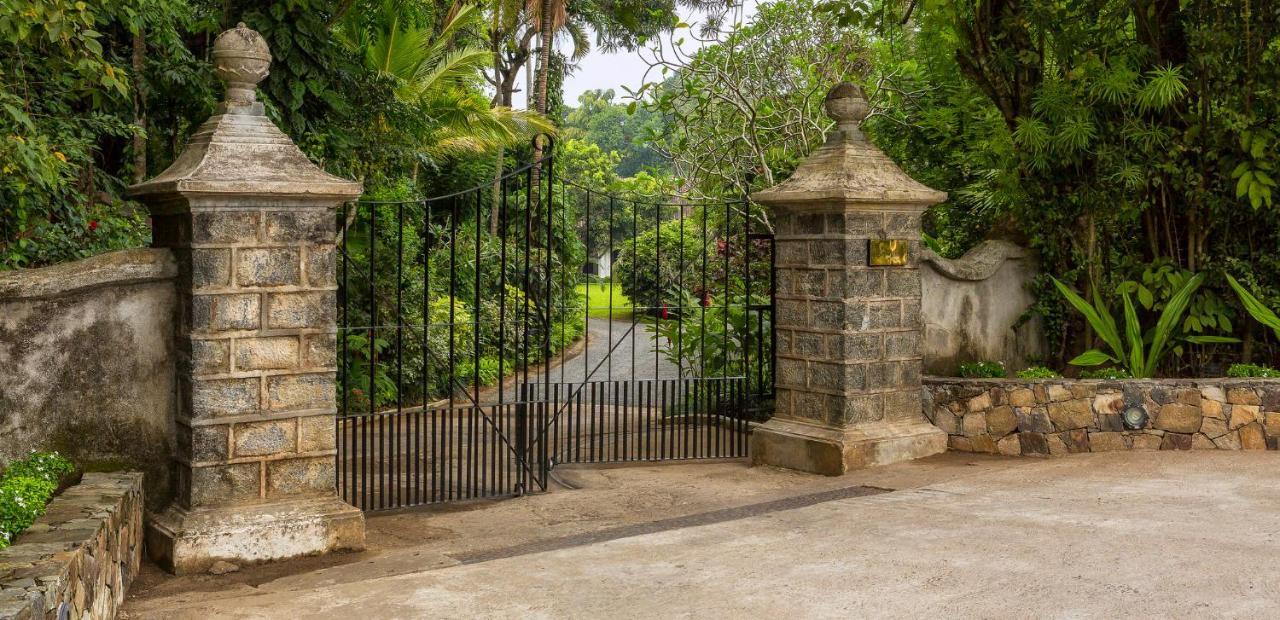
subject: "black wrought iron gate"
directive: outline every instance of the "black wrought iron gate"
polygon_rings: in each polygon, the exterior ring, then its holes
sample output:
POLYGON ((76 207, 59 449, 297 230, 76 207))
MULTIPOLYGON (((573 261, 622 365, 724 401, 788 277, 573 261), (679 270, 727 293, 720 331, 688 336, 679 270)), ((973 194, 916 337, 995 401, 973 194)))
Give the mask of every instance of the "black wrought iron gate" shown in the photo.
POLYGON ((751 425, 771 414, 773 379, 772 240, 747 201, 665 201, 606 193, 561 177, 550 147, 540 161, 515 168, 494 182, 452 195, 416 201, 366 201, 347 205, 340 215, 338 314, 339 395, 337 485, 345 500, 368 511, 545 490, 550 469, 559 464, 745 457, 751 425))

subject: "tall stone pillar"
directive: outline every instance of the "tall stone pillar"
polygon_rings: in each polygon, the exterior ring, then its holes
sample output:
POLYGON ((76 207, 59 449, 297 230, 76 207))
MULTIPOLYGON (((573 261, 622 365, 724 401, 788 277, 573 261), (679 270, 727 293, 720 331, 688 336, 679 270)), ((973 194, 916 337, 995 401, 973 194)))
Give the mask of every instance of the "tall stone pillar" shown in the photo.
POLYGON ((869 109, 861 89, 844 83, 831 91, 826 100, 827 113, 839 124, 827 141, 782 184, 752 196, 755 201, 773 207, 776 217, 776 266, 777 400, 775 417, 755 431, 751 444, 752 462, 838 476, 852 469, 912 459, 945 451, 947 435, 924 418, 921 399, 921 282, 918 269, 922 212, 946 196, 912 180, 858 130, 869 109))
POLYGON ((216 561, 253 562, 364 547, 363 513, 339 500, 335 492, 336 280, 335 276, 336 206, 361 194, 360 184, 328 175, 318 168, 268 119, 256 97, 256 85, 267 77, 271 56, 263 37, 241 24, 217 37, 212 51, 218 77, 226 83, 226 96, 213 117, 200 127, 176 162, 159 176, 131 188, 131 194, 148 206, 153 216, 154 246, 171 248, 179 262, 179 405, 175 412, 174 499, 169 509, 151 519, 146 543, 153 558, 176 573, 200 572, 216 561))

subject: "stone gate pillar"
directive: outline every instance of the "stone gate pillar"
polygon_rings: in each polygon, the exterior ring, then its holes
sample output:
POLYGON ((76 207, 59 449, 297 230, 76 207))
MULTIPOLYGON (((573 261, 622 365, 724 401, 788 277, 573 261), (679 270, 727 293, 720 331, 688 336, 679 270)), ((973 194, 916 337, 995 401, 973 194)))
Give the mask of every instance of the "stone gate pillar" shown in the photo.
POLYGON ((808 158, 786 182, 752 196, 755 201, 772 207, 776 215, 776 264, 777 400, 775 417, 754 432, 751 443, 752 462, 838 476, 852 469, 912 459, 945 451, 947 435, 924 418, 921 399, 921 282, 918 269, 922 211, 947 197, 911 179, 861 133, 859 126, 870 110, 860 88, 844 83, 833 89, 825 101, 828 114, 839 124, 821 148, 808 158))
POLYGON ((180 266, 177 340, 180 360, 178 408, 175 412, 174 499, 169 509, 152 518, 146 538, 150 555, 177 574, 204 571, 215 561, 252 562, 364 547, 364 522, 361 512, 338 499, 335 492, 335 399, 336 351, 335 206, 361 195, 361 185, 323 173, 268 119, 256 97, 256 85, 267 77, 271 56, 263 37, 242 24, 218 36, 212 51, 218 77, 226 83, 226 96, 213 117, 200 127, 176 162, 159 176, 131 188, 131 194, 148 206, 153 218, 154 246, 172 248, 180 266))

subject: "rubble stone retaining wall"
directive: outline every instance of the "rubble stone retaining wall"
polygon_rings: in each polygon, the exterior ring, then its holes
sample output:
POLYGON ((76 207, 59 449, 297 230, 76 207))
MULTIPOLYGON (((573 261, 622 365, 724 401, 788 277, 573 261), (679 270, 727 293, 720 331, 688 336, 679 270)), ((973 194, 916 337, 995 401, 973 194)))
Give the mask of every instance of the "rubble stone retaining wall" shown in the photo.
POLYGON ((69 488, 50 503, 45 514, 16 540, 14 545, 0 551, 0 620, 55 619, 113 619, 124 601, 127 588, 138 572, 142 551, 143 499, 143 473, 88 473, 79 484, 69 488))
POLYGON ((960 379, 931 377, 925 380, 925 412, 931 422, 948 433, 950 450, 1032 456, 1054 456, 1071 453, 1128 450, 1181 450, 1200 449, 1253 450, 1280 449, 1280 380, 1232 379, 1174 380, 1068 380, 960 379), (1120 414, 1134 405, 1145 408, 1148 420, 1141 428, 1127 429, 1120 414))

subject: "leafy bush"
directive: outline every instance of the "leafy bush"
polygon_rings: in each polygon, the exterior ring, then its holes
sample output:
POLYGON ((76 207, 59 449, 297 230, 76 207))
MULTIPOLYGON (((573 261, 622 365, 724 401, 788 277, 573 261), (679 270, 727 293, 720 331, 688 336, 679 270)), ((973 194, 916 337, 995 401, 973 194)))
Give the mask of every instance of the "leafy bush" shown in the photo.
POLYGON ((1081 379, 1106 379, 1110 380, 1129 379, 1134 377, 1125 369, 1116 367, 1109 368, 1086 370, 1081 371, 1080 376, 1081 379))
POLYGON ((1006 369, 1001 362, 978 361, 976 362, 964 362, 959 365, 959 375, 964 378, 1005 378, 1007 375, 1006 369))
POLYGON ((1230 366, 1227 373, 1227 377, 1238 378, 1280 378, 1280 370, 1265 366, 1253 364, 1236 363, 1230 366))
POLYGON ((61 479, 74 471, 73 465, 59 454, 52 453, 34 453, 26 459, 14 462, 0 476, 0 549, 9 546, 19 533, 26 529, 44 512, 46 504, 56 491, 61 479))
POLYGON ((1180 334, 1179 324, 1205 278, 1204 274, 1198 274, 1186 280, 1162 306, 1156 325, 1148 331, 1143 330, 1128 288, 1121 286, 1125 326, 1123 340, 1111 310, 1095 287, 1092 305, 1056 278, 1052 278, 1054 285, 1065 299, 1079 312, 1108 347, 1110 352, 1092 349, 1071 360, 1070 364, 1080 366, 1097 366, 1108 362, 1121 365, 1129 376, 1140 378, 1152 378, 1164 356, 1176 349, 1176 341, 1198 344, 1231 343, 1239 340, 1227 337, 1180 334))
POLYGON ((1049 368, 1042 366, 1032 366, 1017 372, 1016 376, 1021 379, 1044 379, 1061 378, 1061 374, 1049 368))

